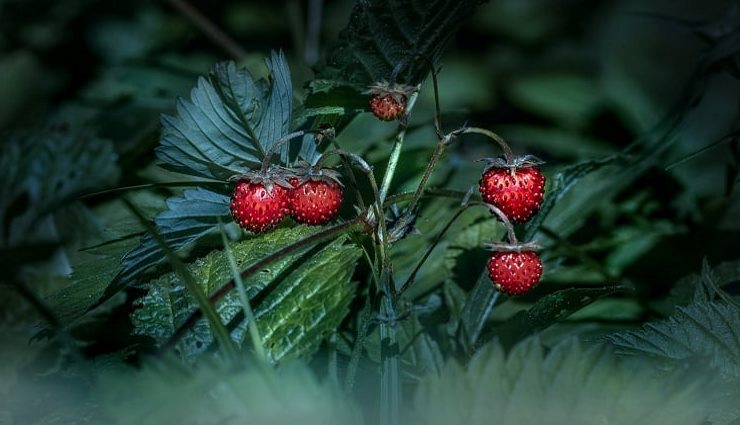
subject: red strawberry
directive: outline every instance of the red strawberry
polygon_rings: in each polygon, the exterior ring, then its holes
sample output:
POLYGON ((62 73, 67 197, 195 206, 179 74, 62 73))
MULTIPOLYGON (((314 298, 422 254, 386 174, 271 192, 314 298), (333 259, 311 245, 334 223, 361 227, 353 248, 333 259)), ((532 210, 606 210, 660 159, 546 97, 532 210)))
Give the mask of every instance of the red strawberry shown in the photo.
POLYGON ((542 274, 542 265, 539 257, 536 252, 532 251, 512 252, 501 251, 499 252, 494 252, 487 265, 489 276, 496 289, 509 295, 519 295, 528 291, 538 283, 542 274))
POLYGON ((240 226, 256 233, 265 232, 275 227, 288 213, 288 184, 281 175, 276 174, 272 169, 267 172, 251 172, 235 177, 238 181, 231 196, 230 209, 233 218, 240 226))
POLYGON ((371 94, 372 96, 369 102, 370 109, 375 116, 381 120, 386 121, 392 121, 403 117, 407 107, 408 98, 416 89, 415 87, 382 81, 372 85, 364 94, 371 94))
POLYGON ((336 216, 340 208, 343 198, 342 188, 338 182, 331 178, 310 178, 302 182, 296 177, 291 177, 290 182, 294 188, 289 191, 289 201, 290 215, 296 222, 313 225, 321 225, 326 223, 336 216))
POLYGON ((526 161, 520 160, 517 164, 512 165, 497 163, 488 168, 484 173, 480 181, 480 192, 484 201, 499 208, 513 224, 526 222, 536 214, 543 200, 545 182, 545 178, 537 167, 526 161))

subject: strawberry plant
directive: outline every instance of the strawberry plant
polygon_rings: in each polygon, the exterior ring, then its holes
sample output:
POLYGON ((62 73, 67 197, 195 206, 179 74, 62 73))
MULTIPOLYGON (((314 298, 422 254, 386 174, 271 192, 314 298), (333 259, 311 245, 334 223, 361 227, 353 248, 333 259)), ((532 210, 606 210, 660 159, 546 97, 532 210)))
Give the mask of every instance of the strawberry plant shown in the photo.
POLYGON ((7 88, 0 153, 0 247, 3 347, 0 364, 0 423, 257 423, 558 423, 734 424, 740 419, 735 403, 740 381, 740 349, 737 99, 739 8, 716 5, 721 14, 697 17, 688 1, 638 14, 623 0, 606 5, 517 2, 512 0, 292 2, 285 9, 258 2, 133 1, 127 5, 63 1, 53 6, 39 0, 3 8, 0 23, 11 32, 0 38, 0 79, 7 88))

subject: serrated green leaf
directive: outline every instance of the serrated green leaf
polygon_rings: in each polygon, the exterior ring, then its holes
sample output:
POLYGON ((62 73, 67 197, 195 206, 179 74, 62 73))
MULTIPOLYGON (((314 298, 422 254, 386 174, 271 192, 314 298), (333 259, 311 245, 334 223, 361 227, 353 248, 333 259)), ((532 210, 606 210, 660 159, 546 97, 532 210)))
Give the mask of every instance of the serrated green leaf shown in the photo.
POLYGON ((503 324, 492 329, 481 338, 483 342, 492 340, 494 338, 498 339, 504 347, 509 347, 531 335, 544 329, 564 319, 573 313, 590 304, 602 297, 612 294, 621 289, 617 286, 593 288, 568 288, 542 297, 528 310, 520 312, 503 324))
MULTIPOLYGON (((346 313, 354 290, 349 281, 356 261, 360 254, 359 249, 342 245, 343 239, 339 239, 302 263, 298 261, 308 248, 280 260, 244 281, 250 302, 255 303, 255 296, 265 290, 270 292, 254 308, 263 343, 270 359, 277 362, 286 357, 308 356, 329 332, 334 330, 346 313)), ((195 309, 196 304, 173 273, 169 273, 151 282, 148 294, 137 303, 141 306, 132 315, 136 333, 153 337, 158 344, 164 343, 195 309)), ((317 230, 305 226, 278 229, 267 235, 260 235, 246 241, 233 244, 231 248, 239 268, 243 268, 268 254, 306 237, 317 230)), ((232 278, 227 259, 222 251, 216 251, 188 266, 205 293, 211 294, 232 278)), ((191 359, 206 350, 213 340, 207 323, 200 319, 175 347, 185 359, 191 359)), ((229 323, 243 310, 236 292, 231 292, 224 297, 216 307, 222 321, 229 323)), ((232 338, 241 343, 246 333, 246 322, 242 320, 232 331, 232 338)))
POLYGON ((658 371, 649 362, 620 359, 602 345, 584 349, 575 338, 561 343, 545 354, 545 347, 535 338, 520 343, 507 356, 498 344, 490 344, 479 352, 464 369, 454 361, 447 364, 439 376, 428 376, 416 390, 414 423, 429 425, 442 424, 485 424, 498 423, 510 425, 539 423, 585 425, 594 423, 659 425, 664 423, 694 425, 722 413, 730 405, 728 400, 717 401, 725 389, 713 382, 714 376, 702 368, 682 368, 667 373, 658 371))
MULTIPOLYGON (((168 273, 146 284, 149 289, 148 294, 136 303, 140 306, 132 315, 136 333, 153 337, 158 344, 164 343, 175 330, 192 312, 196 307, 196 303, 189 295, 174 273, 168 273)), ((266 255, 303 238, 312 233, 312 229, 306 226, 298 226, 294 228, 279 228, 267 235, 263 234, 241 242, 233 243, 231 247, 237 266, 241 269, 266 255)), ((222 251, 215 251, 197 260, 188 266, 205 293, 211 294, 232 278, 227 259, 222 251)), ((244 282, 250 301, 287 267, 299 257, 299 253, 272 264, 272 266, 254 275, 244 282)), ((206 322, 201 319, 176 347, 183 357, 190 357, 201 352, 209 345, 212 339, 206 322)), ((231 291, 217 307, 218 313, 226 323, 231 320, 242 308, 236 293, 231 291)))
MULTIPOLYGON (((177 172, 212 179, 223 180, 245 171, 245 167, 258 167, 269 149, 290 130, 292 109, 292 86, 289 70, 284 55, 273 53, 267 64, 272 79, 271 84, 255 82, 247 70, 238 70, 233 62, 218 63, 213 69, 208 79, 200 78, 195 88, 191 91, 190 100, 180 99, 177 103, 177 116, 162 116, 163 129, 160 145, 156 150, 158 156, 164 163, 164 167, 177 172)), ((287 144, 280 151, 284 161, 287 157, 287 144)))
POLYGON ((734 303, 727 302, 728 298, 717 298, 718 294, 713 275, 710 270, 705 269, 702 275, 701 282, 697 285, 693 301, 686 306, 677 307, 672 315, 667 319, 646 324, 642 329, 615 333, 605 338, 616 347, 619 353, 648 355, 659 358, 679 361, 697 357, 706 359, 726 377, 735 379, 740 378, 740 308, 734 303))
POLYGON ((420 83, 429 70, 429 62, 415 57, 420 57, 436 62, 449 41, 464 20, 471 15, 482 0, 463 0, 451 2, 444 0, 425 1, 374 0, 358 2, 352 12, 349 24, 340 35, 339 41, 329 55, 326 66, 319 72, 319 79, 337 80, 356 85, 362 89, 374 82, 390 79, 396 65, 404 63, 397 81, 412 85, 420 83))
MULTIPOLYGON (((225 195, 200 188, 184 190, 181 197, 172 197, 167 200, 167 209, 157 215, 154 219, 157 230, 172 249, 176 251, 186 248, 205 236, 214 232, 219 222, 230 222, 229 198, 225 195)), ((126 254, 121 263, 121 270, 118 276, 119 281, 126 284, 135 282, 139 276, 155 265, 161 264, 165 260, 163 250, 158 246, 150 235, 145 235, 142 239, 140 245, 126 254)))
POLYGON ((288 358, 305 357, 313 353, 318 347, 321 341, 336 329, 349 311, 349 305, 354 294, 354 287, 350 281, 355 265, 362 252, 358 247, 342 245, 345 238, 341 238, 310 258, 289 275, 284 280, 257 308, 256 314, 264 345, 270 359, 275 362, 288 358))

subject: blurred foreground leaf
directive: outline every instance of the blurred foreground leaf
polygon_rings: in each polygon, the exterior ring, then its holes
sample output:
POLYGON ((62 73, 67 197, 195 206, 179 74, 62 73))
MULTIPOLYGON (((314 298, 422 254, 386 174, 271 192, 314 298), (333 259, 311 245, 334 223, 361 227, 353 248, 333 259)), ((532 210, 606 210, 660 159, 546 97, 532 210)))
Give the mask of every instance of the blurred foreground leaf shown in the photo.
POLYGON ((493 343, 483 349, 464 367, 453 361, 447 364, 440 375, 428 377, 418 388, 415 399, 415 423, 428 425, 443 424, 486 424, 497 423, 511 425, 538 423, 588 425, 595 423, 659 425, 669 423, 674 424, 697 425, 709 417, 723 415, 731 399, 718 400, 725 389, 711 381, 714 376, 700 368, 676 370, 670 373, 659 373, 649 362, 620 359, 604 346, 585 348, 574 338, 559 344, 547 353, 537 338, 531 338, 519 344, 507 356, 499 344, 493 343))

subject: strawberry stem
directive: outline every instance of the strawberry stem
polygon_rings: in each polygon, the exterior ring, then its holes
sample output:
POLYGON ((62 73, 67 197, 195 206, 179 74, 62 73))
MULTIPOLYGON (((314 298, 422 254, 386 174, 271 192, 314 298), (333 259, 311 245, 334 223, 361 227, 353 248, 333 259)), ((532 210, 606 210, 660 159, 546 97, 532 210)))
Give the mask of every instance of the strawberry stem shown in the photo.
MULTIPOLYGON (((404 141, 408 126, 407 127, 406 119, 401 120, 400 130, 395 139, 391 154, 388 162, 387 167, 380 190, 380 203, 382 204, 386 196, 391 184, 400 156, 401 151, 404 141)), ((411 95, 407 105, 406 116, 410 113, 414 106, 418 95, 418 90, 411 94, 411 95)))
POLYGON ((508 218, 500 209, 493 205, 489 204, 485 204, 491 212, 497 215, 500 220, 502 221, 506 228, 507 232, 507 238, 510 244, 518 244, 518 242, 513 226, 508 218))
POLYGON ((489 138, 495 141, 501 147, 504 152, 505 158, 508 163, 513 163, 514 156, 512 150, 503 138, 495 133, 486 129, 475 127, 466 127, 461 130, 461 134, 467 134, 471 133, 480 134, 489 138))
POLYGON ((293 139, 301 137, 307 134, 315 134, 322 133, 326 132, 326 129, 311 129, 309 130, 301 130, 294 132, 288 134, 280 139, 270 147, 270 148, 266 153, 262 163, 261 171, 265 173, 268 169, 271 162, 272 158, 277 151, 286 143, 293 139))

